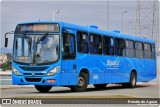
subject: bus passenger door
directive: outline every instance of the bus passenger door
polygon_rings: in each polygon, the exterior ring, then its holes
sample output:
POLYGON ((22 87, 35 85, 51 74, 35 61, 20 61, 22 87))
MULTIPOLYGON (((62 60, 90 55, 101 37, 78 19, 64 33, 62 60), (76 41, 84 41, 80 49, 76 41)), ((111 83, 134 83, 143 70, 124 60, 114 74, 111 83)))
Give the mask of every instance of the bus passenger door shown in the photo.
POLYGON ((63 41, 62 46, 63 46, 62 49, 62 75, 61 79, 62 83, 60 84, 65 85, 76 85, 77 83, 76 67, 75 59, 76 55, 75 37, 75 34, 73 33, 63 33, 63 38, 62 43, 63 41))

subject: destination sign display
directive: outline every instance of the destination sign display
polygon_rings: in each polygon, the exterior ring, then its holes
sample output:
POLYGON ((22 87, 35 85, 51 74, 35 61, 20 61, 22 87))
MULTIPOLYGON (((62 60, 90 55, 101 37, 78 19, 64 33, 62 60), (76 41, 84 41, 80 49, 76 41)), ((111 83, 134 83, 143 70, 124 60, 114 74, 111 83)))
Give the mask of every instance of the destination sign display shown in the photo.
POLYGON ((40 23, 36 24, 38 23, 34 24, 21 24, 16 27, 16 31, 14 32, 19 33, 27 32, 25 33, 29 32, 28 33, 32 32, 30 33, 35 32, 39 32, 37 33, 41 32, 40 33, 46 32, 50 33, 49 32, 53 33, 51 32, 59 32, 60 30, 59 24, 50 24, 46 23, 48 24, 44 23, 46 24, 41 23, 43 24, 40 23))

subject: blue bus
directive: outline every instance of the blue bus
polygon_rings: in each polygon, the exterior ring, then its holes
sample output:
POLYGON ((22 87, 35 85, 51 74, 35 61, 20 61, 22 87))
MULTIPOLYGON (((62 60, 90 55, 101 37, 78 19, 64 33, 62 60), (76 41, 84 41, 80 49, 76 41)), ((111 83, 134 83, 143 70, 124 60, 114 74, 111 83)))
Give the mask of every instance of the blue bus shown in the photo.
POLYGON ((12 59, 12 81, 13 85, 34 85, 36 89, 40 92, 48 92, 53 86, 57 86, 70 87, 72 91, 79 92, 85 91, 88 85, 93 84, 95 88, 105 88, 107 84, 122 84, 123 87, 127 87, 134 88, 137 82, 147 82, 151 80, 156 78, 157 73, 156 72, 155 41, 148 39, 140 37, 130 35, 122 34, 117 30, 109 31, 99 30, 97 26, 81 26, 64 22, 44 21, 33 22, 21 23, 17 25, 14 32, 9 32, 5 34, 5 48, 8 44, 8 34, 13 34, 14 36, 13 48, 12 59))

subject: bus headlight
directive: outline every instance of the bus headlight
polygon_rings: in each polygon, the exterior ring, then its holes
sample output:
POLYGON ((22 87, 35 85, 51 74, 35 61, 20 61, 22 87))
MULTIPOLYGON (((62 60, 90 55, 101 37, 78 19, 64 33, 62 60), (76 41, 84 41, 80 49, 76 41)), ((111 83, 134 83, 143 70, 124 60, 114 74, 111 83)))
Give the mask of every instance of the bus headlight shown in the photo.
POLYGON ((47 73, 47 76, 52 76, 59 71, 60 67, 61 66, 56 66, 58 67, 55 67, 47 73))
POLYGON ((22 75, 20 73, 16 68, 12 67, 12 71, 13 71, 15 75, 22 75))

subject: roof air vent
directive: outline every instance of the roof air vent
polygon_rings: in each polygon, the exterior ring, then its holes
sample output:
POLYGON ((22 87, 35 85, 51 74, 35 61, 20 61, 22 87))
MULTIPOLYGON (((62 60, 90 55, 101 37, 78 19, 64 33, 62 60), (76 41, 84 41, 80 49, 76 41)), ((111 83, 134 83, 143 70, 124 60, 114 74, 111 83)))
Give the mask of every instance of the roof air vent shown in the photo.
POLYGON ((92 28, 97 29, 98 29, 98 26, 92 25, 88 27, 92 28))
POLYGON ((118 30, 112 30, 112 32, 119 33, 121 32, 118 30))

